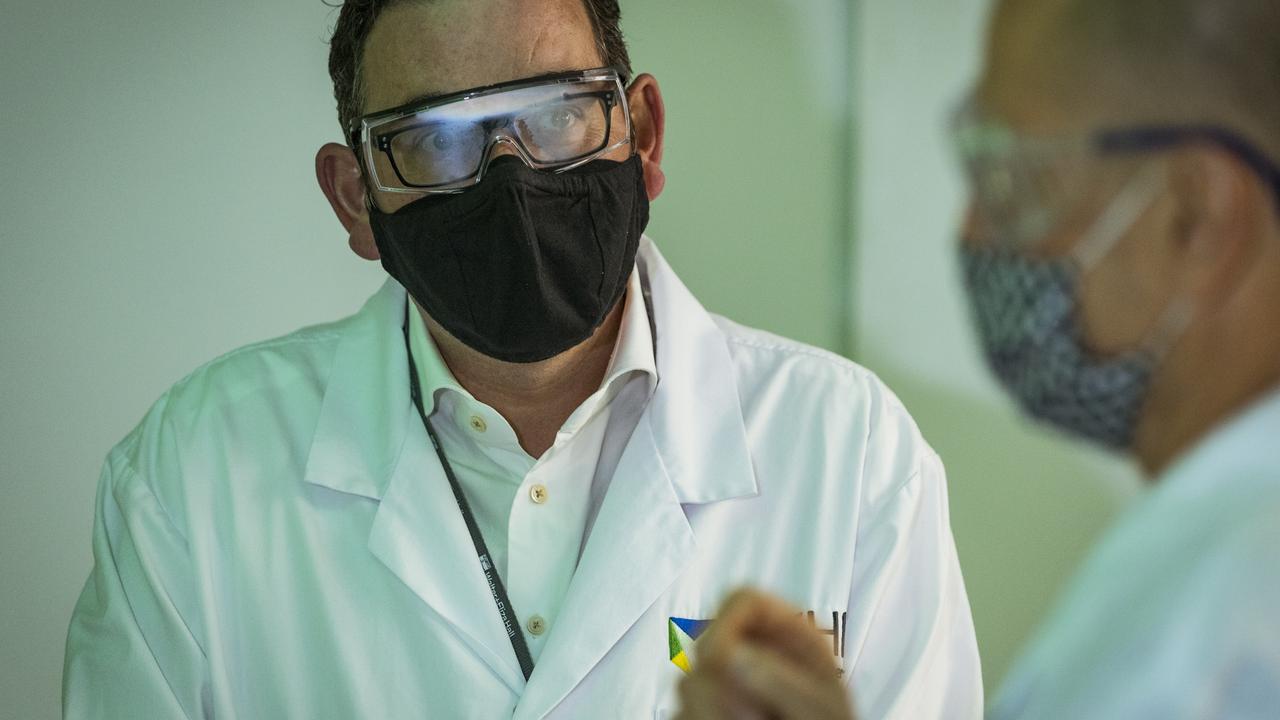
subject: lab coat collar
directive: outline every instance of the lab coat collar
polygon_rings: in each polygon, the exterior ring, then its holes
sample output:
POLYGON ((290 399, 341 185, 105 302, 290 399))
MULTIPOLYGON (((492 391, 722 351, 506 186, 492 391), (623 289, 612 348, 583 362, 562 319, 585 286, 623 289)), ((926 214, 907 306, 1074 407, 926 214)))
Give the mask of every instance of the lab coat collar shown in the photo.
POLYGON ((552 631, 531 682, 525 686, 460 515, 409 399, 407 358, 401 330, 406 306, 404 289, 390 280, 341 330, 306 469, 306 482, 382 501, 369 536, 369 550, 445 620, 454 625, 473 651, 520 697, 516 718, 541 718, 563 700, 681 574, 695 555, 696 539, 682 507, 757 494, 734 366, 724 333, 678 279, 652 243, 644 239, 637 262, 650 314, 658 381, 604 493, 560 615, 573 621, 552 631))
POLYGON ((380 500, 386 491, 388 481, 399 460, 407 429, 418 420, 409 395, 408 364, 401 327, 404 319, 406 293, 394 280, 388 280, 357 314, 339 325, 340 332, 307 462, 304 481, 342 492, 380 500))
POLYGON ((654 321, 653 331, 659 383, 645 414, 655 442, 680 504, 701 504, 759 494, 750 455, 735 368, 725 334, 668 265, 656 246, 646 237, 642 239, 638 262, 654 321))
POLYGON ((632 376, 637 373, 644 376, 650 395, 657 382, 657 370, 648 307, 638 267, 630 275, 624 300, 617 341, 600 389, 570 416, 563 431, 571 433, 576 432, 588 421, 611 403, 632 376))
POLYGON ((523 692, 524 680, 496 610, 474 548, 448 482, 409 396, 408 364, 402 331, 406 308, 406 293, 396 282, 388 281, 345 326, 338 342, 304 477, 308 483, 380 501, 368 538, 368 550, 444 620, 453 626, 471 649, 516 694, 523 692))
MULTIPOLYGON (((758 494, 733 365, 724 333, 674 273, 654 244, 645 236, 636 260, 649 312, 658 380, 642 422, 647 422, 680 504, 700 504, 758 494)), ((407 429, 418 423, 408 392, 408 368, 402 333, 407 293, 390 278, 341 331, 304 474, 307 482, 347 493, 381 500, 389 478, 399 460, 407 429)))

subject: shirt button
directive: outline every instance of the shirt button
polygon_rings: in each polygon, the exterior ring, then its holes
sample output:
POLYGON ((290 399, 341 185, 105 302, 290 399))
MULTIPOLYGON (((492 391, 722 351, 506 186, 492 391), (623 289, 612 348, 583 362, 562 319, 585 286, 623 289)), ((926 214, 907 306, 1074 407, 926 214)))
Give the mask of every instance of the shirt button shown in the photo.
POLYGON ((545 633, 547 626, 545 619, 538 615, 534 615, 528 619, 526 626, 529 633, 535 636, 540 636, 545 633))
POLYGON ((469 421, 470 428, 478 433, 484 433, 487 429, 487 424, 479 415, 472 415, 469 421))
POLYGON ((530 487, 530 499, 536 504, 543 504, 547 502, 548 498, 548 491, 545 485, 540 484, 536 484, 530 487))

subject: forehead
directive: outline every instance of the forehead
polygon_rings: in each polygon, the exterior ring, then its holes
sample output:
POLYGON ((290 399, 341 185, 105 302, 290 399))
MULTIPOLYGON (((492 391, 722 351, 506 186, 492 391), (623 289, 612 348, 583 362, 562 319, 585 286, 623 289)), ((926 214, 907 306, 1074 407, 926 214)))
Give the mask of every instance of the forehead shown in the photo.
POLYGON ((595 67, 602 64, 583 0, 427 0, 400 4, 384 12, 375 23, 364 50, 363 74, 366 114, 399 105, 423 96, 442 94, 554 72, 595 67))
POLYGON ((1098 109, 1097 97, 1090 91, 1089 62, 1078 53, 1063 22, 1072 0, 1004 0, 997 5, 989 34, 983 75, 976 92, 976 100, 986 112, 1019 130, 1035 134, 1055 134, 1082 130, 1091 126, 1091 118, 1098 109))

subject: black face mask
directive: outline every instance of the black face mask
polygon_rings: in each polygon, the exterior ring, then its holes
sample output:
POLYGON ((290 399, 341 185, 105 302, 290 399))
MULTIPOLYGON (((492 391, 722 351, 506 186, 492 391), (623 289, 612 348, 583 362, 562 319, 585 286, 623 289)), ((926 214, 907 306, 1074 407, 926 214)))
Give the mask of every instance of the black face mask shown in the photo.
POLYGON ((649 205, 638 155, 622 163, 599 159, 560 175, 534 170, 512 155, 495 158, 480 185, 457 195, 427 196, 389 214, 370 209, 370 222, 383 266, 445 330, 476 351, 502 361, 524 363, 545 360, 580 344, 594 333, 622 297, 635 262, 639 240, 648 222, 649 205))

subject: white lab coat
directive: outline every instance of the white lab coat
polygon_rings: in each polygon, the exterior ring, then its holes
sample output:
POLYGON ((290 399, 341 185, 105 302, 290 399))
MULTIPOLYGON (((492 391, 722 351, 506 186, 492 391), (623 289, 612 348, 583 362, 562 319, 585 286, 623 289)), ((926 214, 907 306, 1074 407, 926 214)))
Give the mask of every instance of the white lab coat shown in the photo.
POLYGON ((1098 545, 1001 690, 989 716, 1001 720, 1147 720, 1258 720, 1280 718, 1280 437, 1280 394, 1279 390, 1217 430, 1166 473, 1152 491, 1125 514, 1098 545))
POLYGON ((841 358, 711 316, 694 300, 646 238, 637 264, 650 297, 659 384, 632 433, 598 507, 577 570, 530 682, 521 674, 448 484, 410 403, 401 328, 406 294, 390 281, 355 316, 236 351, 195 372, 164 395, 135 431, 110 453, 101 479, 93 544, 96 564, 73 617, 67 647, 63 705, 70 718, 662 718, 677 709, 673 638, 686 651, 691 638, 674 632, 671 618, 710 619, 727 593, 740 585, 759 585, 814 613, 818 627, 833 632, 838 617, 844 666, 865 718, 977 718, 983 701, 975 637, 949 525, 944 470, 902 406, 870 373, 841 358))

